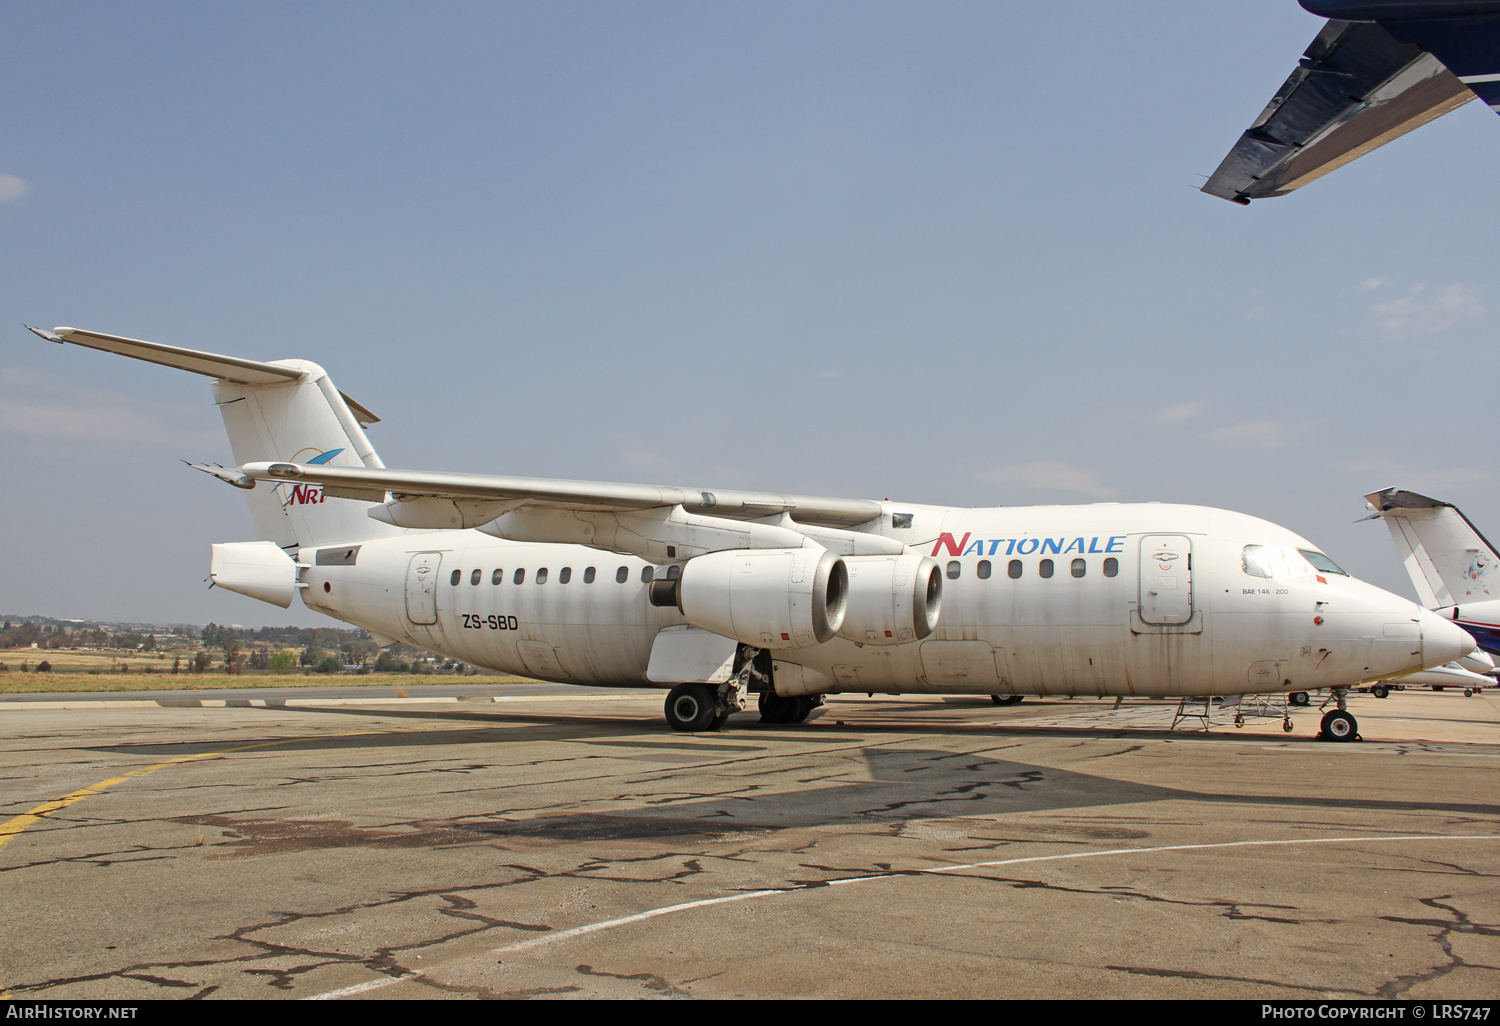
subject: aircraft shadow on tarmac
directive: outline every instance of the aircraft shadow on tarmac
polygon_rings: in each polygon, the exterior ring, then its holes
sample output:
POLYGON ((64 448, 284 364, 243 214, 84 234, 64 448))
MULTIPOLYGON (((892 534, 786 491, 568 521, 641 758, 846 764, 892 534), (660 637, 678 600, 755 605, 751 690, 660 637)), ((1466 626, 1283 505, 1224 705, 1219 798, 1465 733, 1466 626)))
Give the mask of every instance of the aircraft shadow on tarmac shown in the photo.
MULTIPOLYGON (((1320 810, 1333 814, 1361 811, 1494 817, 1500 810, 1495 804, 1375 799, 1290 793, 1306 784, 1298 774, 1290 778, 1288 793, 1234 794, 1156 785, 961 752, 884 741, 878 746, 850 749, 867 735, 958 734, 995 737, 1019 734, 1121 741, 1123 732, 945 725, 938 731, 900 727, 787 731, 783 728, 694 736, 641 737, 657 728, 638 719, 450 711, 381 710, 378 718, 473 722, 469 729, 389 730, 322 738, 289 738, 258 753, 450 747, 469 750, 433 760, 434 775, 448 759, 469 759, 471 773, 491 768, 474 762, 473 747, 553 740, 586 744, 589 750, 562 759, 630 758, 618 771, 581 785, 588 804, 609 803, 617 783, 638 807, 601 813, 572 811, 517 815, 506 809, 483 808, 445 821, 412 820, 412 842, 437 830, 451 843, 487 843, 507 838, 567 841, 700 836, 806 827, 883 824, 889 830, 908 820, 995 816, 1170 802, 1205 803, 1222 806, 1320 810), (840 759, 807 747, 821 739, 844 749, 840 759), (709 780, 714 794, 700 793, 709 780)), ((121 754, 179 755, 223 747, 223 743, 90 748, 121 754)), ((556 784, 507 782, 506 790, 529 789, 527 808, 535 809, 536 792, 556 784)), ((1148 833, 1109 825, 1109 837, 1145 837, 1148 833)), ((490 787, 476 781, 474 802, 494 801, 490 787)), ((402 837, 381 831, 381 845, 407 843, 402 837)), ((298 713, 341 712, 301 708, 298 713)), ((443 773, 447 792, 453 779, 443 773)), ((397 762, 391 768, 418 768, 397 762)))

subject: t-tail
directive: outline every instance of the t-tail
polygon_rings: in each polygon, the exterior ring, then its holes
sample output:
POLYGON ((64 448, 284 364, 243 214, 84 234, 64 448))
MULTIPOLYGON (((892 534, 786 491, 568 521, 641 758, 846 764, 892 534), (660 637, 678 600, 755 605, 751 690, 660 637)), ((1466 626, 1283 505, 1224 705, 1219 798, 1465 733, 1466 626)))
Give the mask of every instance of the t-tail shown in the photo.
MULTIPOLYGON (((75 344, 211 377, 214 400, 222 413, 235 464, 276 461, 358 468, 379 468, 383 465, 362 428, 380 419, 337 389, 321 366, 304 360, 254 361, 66 327, 47 330, 26 326, 49 341, 75 344)), ((369 503, 385 501, 385 492, 341 492, 314 484, 253 482, 233 470, 206 464, 191 465, 244 488, 257 536, 293 557, 299 547, 347 544, 400 533, 398 529, 368 518, 369 503)), ((215 564, 235 554, 221 551, 231 547, 215 546, 215 564)), ((254 548, 238 554, 248 559, 254 548)), ((277 568, 278 581, 285 572, 277 568)))
POLYGON ((1460 623, 1490 655, 1500 655, 1500 553, 1455 505, 1410 491, 1391 488, 1365 496, 1369 508, 1375 511, 1369 519, 1381 518, 1389 529, 1422 605, 1460 623))

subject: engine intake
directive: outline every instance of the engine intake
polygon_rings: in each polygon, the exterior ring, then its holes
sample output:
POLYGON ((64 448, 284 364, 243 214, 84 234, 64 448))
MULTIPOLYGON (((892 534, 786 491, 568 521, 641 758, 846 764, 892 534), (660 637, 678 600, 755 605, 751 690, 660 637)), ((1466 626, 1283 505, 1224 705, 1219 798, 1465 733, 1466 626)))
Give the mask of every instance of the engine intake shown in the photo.
MULTIPOLYGON (((686 562, 670 596, 690 624, 751 645, 769 649, 806 648, 828 641, 838 633, 844 621, 848 592, 848 576, 844 560, 819 547, 779 550, 728 550, 699 556, 686 562)), ((651 592, 653 604, 668 604, 669 588, 651 592)))
POLYGON ((940 613, 942 589, 942 574, 939 562, 929 557, 911 553, 898 556, 844 557, 849 577, 849 594, 846 612, 839 636, 860 644, 889 645, 908 643, 927 637, 936 628, 940 613))

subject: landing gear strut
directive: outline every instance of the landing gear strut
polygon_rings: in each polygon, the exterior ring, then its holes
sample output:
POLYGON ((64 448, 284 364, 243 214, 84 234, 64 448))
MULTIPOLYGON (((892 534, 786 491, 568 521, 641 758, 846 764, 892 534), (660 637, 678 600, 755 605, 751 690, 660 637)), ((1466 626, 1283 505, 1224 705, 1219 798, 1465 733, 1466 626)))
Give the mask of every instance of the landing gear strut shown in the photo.
MULTIPOLYGON (((730 715, 747 707, 751 680, 758 680, 762 688, 769 689, 773 686, 770 678, 754 666, 761 650, 744 644, 741 648, 742 666, 731 679, 720 684, 682 683, 670 690, 665 706, 666 719, 674 730, 686 732, 717 731, 722 728, 730 715)), ((761 704, 764 710, 764 691, 761 704)))
POLYGON ((1334 699, 1337 703, 1337 709, 1324 714, 1321 723, 1320 738, 1331 741, 1350 742, 1359 739, 1357 724, 1355 717, 1347 711, 1346 704, 1347 687, 1336 687, 1332 689, 1334 699))

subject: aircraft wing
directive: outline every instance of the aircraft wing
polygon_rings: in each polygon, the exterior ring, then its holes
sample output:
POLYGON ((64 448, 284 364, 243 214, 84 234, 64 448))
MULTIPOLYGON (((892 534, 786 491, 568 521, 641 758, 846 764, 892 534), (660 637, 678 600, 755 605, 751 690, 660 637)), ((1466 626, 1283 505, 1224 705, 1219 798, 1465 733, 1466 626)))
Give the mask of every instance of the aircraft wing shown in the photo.
MULTIPOLYGON (((482 527, 507 514, 512 529, 550 538, 558 531, 581 532, 578 539, 587 545, 599 530, 616 531, 620 522, 672 518, 684 532, 723 530, 708 521, 775 521, 792 515, 797 523, 774 536, 792 546, 803 537, 838 536, 843 544, 853 544, 843 530, 881 517, 883 505, 871 500, 798 496, 774 493, 386 469, 380 466, 337 466, 328 459, 337 449, 311 461, 248 462, 238 468, 196 463, 189 465, 247 491, 265 480, 295 505, 321 502, 323 496, 384 504, 370 509, 372 518, 403 528, 432 529, 482 527), (302 486, 322 487, 313 497, 302 486)), ((67 327, 47 330, 26 326, 40 337, 58 343, 72 343, 256 388, 277 388, 300 379, 310 365, 299 361, 262 362, 67 327)), ((860 538, 856 547, 900 550, 902 545, 872 536, 860 538)), ((379 419, 341 393, 345 402, 364 425, 379 419)), ((777 530, 762 523, 752 528, 768 537, 777 530)))
POLYGON ((882 515, 882 504, 871 500, 810 497, 737 490, 723 490, 422 471, 341 467, 300 463, 274 462, 246 464, 238 470, 253 481, 298 482, 324 485, 330 495, 380 501, 388 492, 399 502, 427 498, 481 504, 594 512, 624 512, 681 506, 690 513, 740 520, 760 519, 784 513, 794 516, 799 523, 841 528, 865 523, 882 515))
POLYGON ((1412 38, 1398 38, 1387 23, 1331 20, 1311 43, 1297 67, 1201 189, 1205 193, 1244 204, 1256 199, 1284 195, 1473 99, 1474 92, 1430 52, 1412 38))

